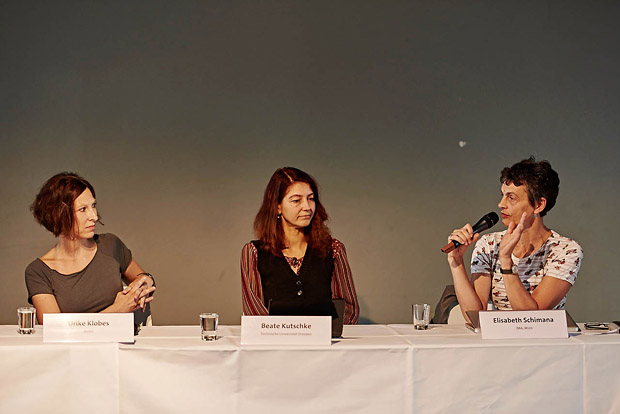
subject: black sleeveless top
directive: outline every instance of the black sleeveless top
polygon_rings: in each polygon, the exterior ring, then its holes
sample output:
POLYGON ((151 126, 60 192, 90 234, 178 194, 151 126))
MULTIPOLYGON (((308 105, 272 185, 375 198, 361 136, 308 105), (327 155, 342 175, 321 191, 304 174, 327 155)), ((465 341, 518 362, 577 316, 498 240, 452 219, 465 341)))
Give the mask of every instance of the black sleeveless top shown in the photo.
POLYGON ((257 267, 260 275, 265 306, 269 305, 269 300, 295 300, 311 302, 331 301, 332 297, 331 284, 334 262, 331 252, 325 257, 321 257, 319 252, 308 247, 298 275, 293 271, 286 259, 282 256, 278 257, 264 250, 260 241, 252 241, 257 250, 258 256, 257 267))

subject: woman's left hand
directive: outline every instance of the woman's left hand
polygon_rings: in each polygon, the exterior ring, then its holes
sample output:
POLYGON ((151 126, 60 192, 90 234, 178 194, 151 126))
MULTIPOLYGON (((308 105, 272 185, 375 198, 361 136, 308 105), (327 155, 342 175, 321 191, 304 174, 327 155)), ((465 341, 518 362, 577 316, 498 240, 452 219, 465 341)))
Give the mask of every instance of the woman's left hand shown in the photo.
POLYGON ((527 214, 524 212, 521 217, 520 221, 517 225, 513 222, 510 223, 507 230, 502 239, 500 243, 499 250, 499 258, 511 259, 511 255, 520 239, 524 229, 527 214))

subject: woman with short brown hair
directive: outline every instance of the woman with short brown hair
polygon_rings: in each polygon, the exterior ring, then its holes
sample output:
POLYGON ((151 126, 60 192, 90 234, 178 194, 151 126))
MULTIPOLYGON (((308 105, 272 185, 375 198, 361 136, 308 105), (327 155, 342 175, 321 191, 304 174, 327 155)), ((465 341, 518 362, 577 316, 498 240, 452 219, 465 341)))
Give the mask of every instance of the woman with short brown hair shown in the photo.
POLYGON ((546 227, 544 217, 554 207, 559 191, 559 177, 548 161, 537 161, 532 157, 503 169, 500 176, 501 196, 499 204, 502 222, 507 227, 506 231, 491 233, 481 236, 468 224, 450 233, 449 240, 458 242, 460 246, 450 252, 447 257, 460 307, 464 317, 468 318, 466 311, 486 310, 489 300, 495 309, 506 310, 564 309, 567 294, 575 282, 583 257, 582 247, 576 242, 546 227), (475 245, 471 259, 471 280, 468 275, 464 263, 463 255, 470 245, 475 245))
POLYGON ((95 190, 90 183, 75 173, 64 172, 51 177, 43 186, 30 207, 35 219, 58 238, 57 244, 41 257, 35 260, 26 268, 25 275, 29 301, 36 308, 38 322, 42 323, 44 313, 75 312, 113 312, 118 313, 131 312, 139 308, 144 309, 147 303, 151 302, 155 287, 153 277, 144 271, 133 258, 131 252, 118 237, 112 234, 95 234, 95 226, 100 222, 95 199, 95 190), (122 278, 129 284, 126 288, 122 288, 122 278))

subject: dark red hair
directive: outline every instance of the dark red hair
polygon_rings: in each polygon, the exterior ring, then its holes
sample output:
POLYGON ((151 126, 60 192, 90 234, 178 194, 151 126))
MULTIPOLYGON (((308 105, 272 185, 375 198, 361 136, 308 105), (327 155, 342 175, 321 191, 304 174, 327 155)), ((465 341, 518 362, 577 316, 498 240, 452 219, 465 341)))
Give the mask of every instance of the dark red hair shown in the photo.
POLYGON ((75 220, 74 201, 88 188, 95 198, 95 191, 92 185, 86 180, 75 173, 69 172, 63 172, 55 175, 46 181, 40 190, 30 208, 37 222, 43 226, 57 237, 60 235, 70 236, 74 233, 75 220))
POLYGON ((332 237, 326 223, 328 216, 325 209, 320 201, 318 186, 313 177, 297 168, 289 167, 276 169, 265 190, 262 204, 254 221, 254 228, 256 236, 262 243, 265 250, 277 256, 282 256, 282 250, 288 248, 281 222, 278 218, 278 206, 282 201, 292 183, 300 182, 307 183, 314 194, 315 208, 315 214, 309 226, 303 230, 309 247, 320 252, 322 256, 327 256, 331 250, 332 237))

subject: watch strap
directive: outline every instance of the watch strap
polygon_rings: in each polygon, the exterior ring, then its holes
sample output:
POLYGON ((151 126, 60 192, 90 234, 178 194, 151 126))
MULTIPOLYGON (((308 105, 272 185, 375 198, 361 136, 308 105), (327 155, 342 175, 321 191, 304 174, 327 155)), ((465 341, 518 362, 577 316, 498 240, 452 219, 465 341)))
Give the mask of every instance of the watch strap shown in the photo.
POLYGON ((500 273, 503 274, 513 274, 517 275, 518 274, 518 270, 517 265, 513 265, 510 269, 505 269, 500 267, 500 273))

